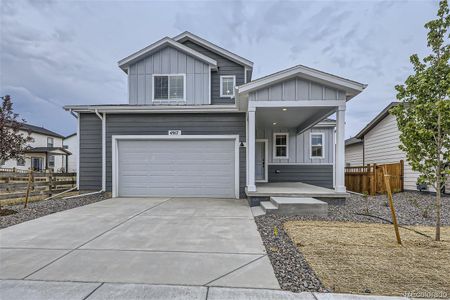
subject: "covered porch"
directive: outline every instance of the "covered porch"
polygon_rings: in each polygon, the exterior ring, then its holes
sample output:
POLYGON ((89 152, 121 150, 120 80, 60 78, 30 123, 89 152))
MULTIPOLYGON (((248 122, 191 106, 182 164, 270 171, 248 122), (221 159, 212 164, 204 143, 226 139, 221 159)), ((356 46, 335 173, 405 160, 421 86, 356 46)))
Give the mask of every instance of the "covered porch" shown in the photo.
POLYGON ((336 198, 343 198, 347 196, 345 185, 344 169, 345 165, 345 120, 346 102, 361 92, 365 85, 303 66, 298 66, 262 78, 239 87, 239 101, 247 110, 247 178, 246 193, 249 198, 265 198, 273 196, 336 198), (329 118, 333 114, 335 119, 329 118))

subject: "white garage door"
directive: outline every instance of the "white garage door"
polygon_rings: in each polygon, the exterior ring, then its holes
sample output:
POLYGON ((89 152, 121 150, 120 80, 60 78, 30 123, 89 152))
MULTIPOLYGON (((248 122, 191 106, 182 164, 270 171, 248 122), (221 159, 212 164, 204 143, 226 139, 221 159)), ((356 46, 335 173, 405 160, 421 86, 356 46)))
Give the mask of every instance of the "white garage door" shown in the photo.
POLYGON ((194 196, 205 197, 235 197, 235 140, 194 140, 118 140, 118 151, 117 160, 118 170, 118 196, 155 196, 188 197, 194 196))

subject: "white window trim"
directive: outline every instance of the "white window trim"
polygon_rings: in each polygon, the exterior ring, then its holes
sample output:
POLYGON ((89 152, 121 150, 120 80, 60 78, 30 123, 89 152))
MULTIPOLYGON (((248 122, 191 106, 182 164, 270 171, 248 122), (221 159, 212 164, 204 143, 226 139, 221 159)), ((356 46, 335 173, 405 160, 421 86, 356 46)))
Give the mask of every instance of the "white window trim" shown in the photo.
POLYGON ((278 132, 273 134, 273 142, 272 140, 273 148, 273 158, 276 159, 288 159, 289 157, 289 133, 283 132, 278 132), (278 135, 282 135, 286 136, 286 156, 276 156, 276 136, 278 135))
MULTIPOLYGON (((158 101, 167 102, 176 102, 181 101, 186 102, 186 93, 187 95, 186 86, 186 74, 184 73, 180 73, 178 74, 152 74, 152 102, 158 101), (182 76, 183 78, 183 98, 181 99, 169 99, 171 98, 165 99, 155 99, 155 92, 154 77, 156 76, 169 76, 167 77, 174 76, 182 76)), ((170 93, 170 78, 168 81, 168 93, 170 93)))
POLYGON ((325 137, 324 133, 318 132, 311 132, 310 135, 310 159, 323 159, 325 158, 324 153, 325 155, 325 137), (312 153, 312 146, 313 148, 312 141, 312 136, 314 135, 321 135, 322 137, 322 156, 313 156, 312 153))
POLYGON ((236 78, 236 76, 234 75, 221 75, 220 78, 220 97, 223 98, 234 98, 235 96, 236 78), (233 78, 233 85, 232 94, 230 95, 224 95, 223 92, 223 78, 229 78, 229 77, 233 78))
POLYGON ((239 189, 240 185, 239 178, 240 178, 239 155, 240 148, 239 135, 181 135, 177 136, 161 135, 112 135, 111 139, 112 147, 112 197, 118 197, 118 150, 118 141, 121 140, 233 140, 235 145, 234 149, 235 161, 235 177, 234 175, 235 195, 236 199, 239 199, 239 189))
POLYGON ((55 142, 53 137, 47 137, 47 147, 50 147, 49 144, 49 140, 53 141, 52 142, 52 146, 51 147, 54 147, 54 142, 55 142))

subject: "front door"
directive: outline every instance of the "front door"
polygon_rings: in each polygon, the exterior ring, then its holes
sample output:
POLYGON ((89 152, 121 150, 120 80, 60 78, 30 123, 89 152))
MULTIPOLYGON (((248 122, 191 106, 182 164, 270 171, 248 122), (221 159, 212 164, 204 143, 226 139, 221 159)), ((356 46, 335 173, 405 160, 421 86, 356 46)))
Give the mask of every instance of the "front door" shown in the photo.
POLYGON ((255 149, 255 180, 258 182, 267 182, 267 165, 266 167, 267 161, 267 140, 256 140, 255 149))

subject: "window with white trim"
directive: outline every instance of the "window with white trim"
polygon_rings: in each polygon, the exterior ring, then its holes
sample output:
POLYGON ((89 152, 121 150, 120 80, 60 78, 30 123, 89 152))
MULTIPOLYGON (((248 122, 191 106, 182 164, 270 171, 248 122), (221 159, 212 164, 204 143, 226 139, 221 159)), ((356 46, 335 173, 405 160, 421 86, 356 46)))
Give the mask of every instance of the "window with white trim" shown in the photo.
POLYGON ((50 167, 54 167, 55 165, 55 156, 53 155, 49 155, 48 158, 48 166, 50 167))
POLYGON ((226 97, 233 98, 235 95, 236 78, 233 74, 229 76, 220 76, 220 97, 226 97))
POLYGON ((51 137, 47 137, 47 147, 53 147, 54 145, 54 139, 51 137))
POLYGON ((153 100, 184 100, 185 90, 184 92, 185 80, 185 75, 153 75, 153 100))
POLYGON ((288 158, 288 134, 286 133, 275 133, 274 136, 274 158, 288 158))
POLYGON ((17 166, 25 166, 25 161, 24 157, 18 157, 17 160, 17 166))
POLYGON ((323 133, 311 133, 311 158, 323 158, 324 156, 324 137, 323 133))

